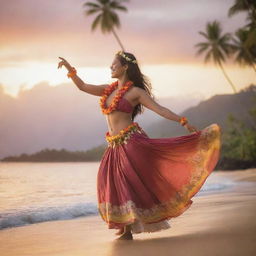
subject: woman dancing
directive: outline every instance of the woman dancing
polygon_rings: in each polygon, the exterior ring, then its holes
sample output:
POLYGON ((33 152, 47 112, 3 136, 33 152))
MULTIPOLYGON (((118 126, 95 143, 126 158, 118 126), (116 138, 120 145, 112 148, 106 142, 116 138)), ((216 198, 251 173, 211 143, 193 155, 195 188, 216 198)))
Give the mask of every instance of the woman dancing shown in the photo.
POLYGON ((78 77, 76 69, 69 64, 65 59, 60 57, 59 68, 63 65, 68 69, 68 75, 81 91, 100 97, 99 103, 101 108, 102 114, 106 115, 108 127, 105 137, 108 145, 103 154, 98 171, 97 182, 98 210, 102 219, 107 223, 109 229, 119 229, 116 235, 120 235, 117 240, 130 240, 134 238, 132 234, 144 232, 154 232, 170 228, 169 220, 180 215, 190 207, 193 202, 191 198, 197 193, 215 167, 219 159, 221 144, 221 130, 219 125, 215 123, 208 126, 201 130, 197 130, 194 126, 190 124, 185 116, 179 116, 163 106, 159 105, 154 99, 151 92, 151 86, 148 80, 141 72, 137 61, 134 55, 128 52, 118 51, 110 67, 112 76, 116 81, 110 84, 94 85, 85 83, 78 77), (134 122, 134 118, 143 111, 143 106, 168 119, 179 123, 187 129, 192 134, 167 138, 150 138, 137 122, 134 122))

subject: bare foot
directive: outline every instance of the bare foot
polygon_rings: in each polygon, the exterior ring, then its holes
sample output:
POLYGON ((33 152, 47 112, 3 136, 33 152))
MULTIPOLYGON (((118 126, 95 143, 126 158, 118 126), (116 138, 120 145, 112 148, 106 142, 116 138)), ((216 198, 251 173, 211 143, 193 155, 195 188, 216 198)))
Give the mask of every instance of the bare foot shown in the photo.
POLYGON ((124 233, 124 227, 123 227, 119 229, 120 230, 116 232, 115 235, 120 235, 124 233))
POLYGON ((115 240, 133 240, 133 237, 131 232, 126 232, 124 233, 118 238, 115 240))

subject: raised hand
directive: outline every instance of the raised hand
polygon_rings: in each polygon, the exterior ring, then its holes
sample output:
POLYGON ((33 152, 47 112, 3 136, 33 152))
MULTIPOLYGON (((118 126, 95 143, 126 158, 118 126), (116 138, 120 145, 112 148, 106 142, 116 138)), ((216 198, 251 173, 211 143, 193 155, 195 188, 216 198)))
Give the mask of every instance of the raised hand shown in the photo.
POLYGON ((71 65, 68 63, 69 62, 64 59, 65 58, 59 57, 61 60, 58 64, 58 68, 60 68, 64 65, 67 69, 67 70, 71 70, 71 65))

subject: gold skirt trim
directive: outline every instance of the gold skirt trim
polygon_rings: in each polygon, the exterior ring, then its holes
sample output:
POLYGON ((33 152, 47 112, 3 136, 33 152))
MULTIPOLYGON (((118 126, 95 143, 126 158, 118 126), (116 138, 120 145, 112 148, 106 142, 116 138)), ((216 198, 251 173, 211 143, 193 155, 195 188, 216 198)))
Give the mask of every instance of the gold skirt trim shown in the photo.
POLYGON ((106 132, 105 138, 108 144, 108 146, 113 147, 124 144, 127 144, 127 142, 133 133, 137 132, 141 133, 142 132, 142 128, 139 126, 137 122, 133 122, 127 127, 119 131, 120 132, 116 135, 110 135, 109 132, 106 132))

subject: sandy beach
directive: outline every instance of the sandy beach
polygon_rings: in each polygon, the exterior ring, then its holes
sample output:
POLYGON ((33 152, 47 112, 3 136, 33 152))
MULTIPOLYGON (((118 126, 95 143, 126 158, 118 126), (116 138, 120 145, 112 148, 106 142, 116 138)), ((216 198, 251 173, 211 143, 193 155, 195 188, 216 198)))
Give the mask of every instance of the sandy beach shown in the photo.
POLYGON ((109 256, 145 255, 149 256, 176 255, 174 256, 184 255, 189 256, 194 255, 201 256, 218 255, 222 256, 231 255, 241 255, 245 256, 256 255, 256 223, 255 219, 256 207, 256 169, 247 169, 249 170, 229 171, 218 171, 218 175, 230 178, 239 182, 239 186, 233 188, 227 191, 193 198, 193 204, 187 211, 180 216, 169 221, 172 228, 160 232, 150 233, 134 234, 134 241, 116 241, 115 230, 109 229, 99 216, 94 216, 79 218, 71 220, 52 221, 25 226, 5 229, 0 231, 0 256, 40 256, 44 255, 51 256, 55 255, 84 256, 90 255, 109 256))

